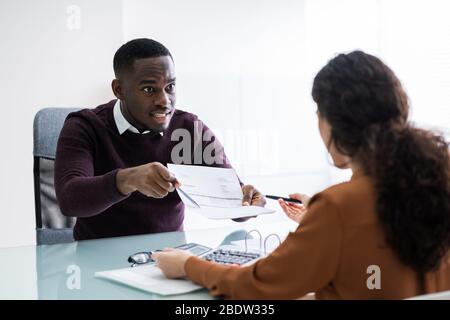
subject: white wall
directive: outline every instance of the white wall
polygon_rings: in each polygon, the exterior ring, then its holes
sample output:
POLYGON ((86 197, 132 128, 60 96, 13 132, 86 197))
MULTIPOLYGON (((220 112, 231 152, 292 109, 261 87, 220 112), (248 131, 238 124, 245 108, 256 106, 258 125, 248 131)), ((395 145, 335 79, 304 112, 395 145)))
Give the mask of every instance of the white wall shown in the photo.
POLYGON ((449 16, 450 10, 450 2, 446 0, 416 0, 412 1, 402 0, 380 0, 380 6, 382 10, 380 17, 380 55, 396 72, 405 86, 412 105, 412 119, 422 126, 437 126, 443 129, 450 129, 450 22, 449 16))
POLYGON ((23 245, 35 243, 35 234, 34 201, 32 171, 32 127, 34 114, 42 107, 93 107, 111 98, 110 81, 113 75, 112 68, 112 58, 115 51, 122 42, 121 0, 72 1, 58 0, 18 0, 20 1, 0 1, 0 86, 2 95, 0 126, 0 202, 1 206, 0 217, 1 222, 0 247, 23 245), (76 19, 72 21, 67 11, 70 5, 77 5, 81 10, 79 30, 76 19))

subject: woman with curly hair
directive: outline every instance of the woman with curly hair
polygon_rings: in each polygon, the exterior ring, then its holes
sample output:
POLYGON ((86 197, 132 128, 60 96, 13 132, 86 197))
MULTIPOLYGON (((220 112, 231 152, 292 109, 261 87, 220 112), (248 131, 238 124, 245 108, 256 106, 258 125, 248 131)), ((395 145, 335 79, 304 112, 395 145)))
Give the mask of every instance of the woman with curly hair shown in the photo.
POLYGON ((317 105, 318 124, 321 136, 337 168, 352 168, 353 174, 350 181, 332 186, 310 198, 296 193, 290 196, 303 200, 305 207, 281 201, 280 205, 289 217, 300 223, 295 232, 291 232, 286 239, 273 253, 249 266, 241 267, 226 266, 204 261, 183 251, 170 250, 152 255, 167 277, 187 277, 209 289, 212 295, 235 299, 294 299, 314 291, 317 299, 398 299, 450 289, 450 166, 448 145, 442 136, 417 128, 408 122, 409 106, 407 96, 395 74, 378 58, 360 51, 355 51, 348 54, 341 54, 330 61, 315 77, 312 92, 313 98, 317 105), (378 272, 379 281, 371 282, 371 272, 378 272))

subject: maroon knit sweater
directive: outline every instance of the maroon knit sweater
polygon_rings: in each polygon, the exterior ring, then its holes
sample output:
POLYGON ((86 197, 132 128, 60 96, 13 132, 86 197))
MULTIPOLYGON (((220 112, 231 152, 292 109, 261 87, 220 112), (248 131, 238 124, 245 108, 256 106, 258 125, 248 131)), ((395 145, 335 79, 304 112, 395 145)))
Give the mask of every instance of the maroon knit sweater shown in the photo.
MULTIPOLYGON (((185 128, 194 137, 194 123, 200 126, 203 133, 209 129, 195 115, 177 109, 174 114, 168 127, 162 136, 157 133, 139 134, 127 131, 120 136, 113 117, 113 109, 116 99, 94 109, 86 109, 69 114, 65 122, 58 141, 55 164, 55 191, 61 211, 64 215, 78 217, 73 233, 76 240, 121 236, 183 230, 184 206, 176 192, 171 193, 163 199, 149 198, 136 191, 127 197, 119 193, 116 186, 116 174, 118 169, 131 167, 153 162, 159 162, 165 165, 172 163, 171 156, 172 148, 180 142, 171 140, 172 132, 178 128, 185 128)), ((215 143, 216 152, 221 155, 223 164, 214 164, 220 167, 231 167, 218 140, 213 135, 212 142, 191 139, 191 164, 206 165, 202 158, 200 163, 194 161, 194 147, 201 147, 203 151, 209 143, 215 143)))

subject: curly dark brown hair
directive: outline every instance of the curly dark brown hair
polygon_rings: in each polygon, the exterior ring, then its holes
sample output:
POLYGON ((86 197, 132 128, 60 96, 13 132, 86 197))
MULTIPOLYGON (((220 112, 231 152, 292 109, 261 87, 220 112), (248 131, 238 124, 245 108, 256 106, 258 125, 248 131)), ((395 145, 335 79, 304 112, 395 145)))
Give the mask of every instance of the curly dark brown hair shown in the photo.
POLYGON ((408 121, 409 106, 407 96, 395 74, 378 58, 360 51, 355 51, 348 54, 340 54, 330 61, 315 77, 312 92, 313 99, 317 103, 319 114, 327 120, 331 127, 331 139, 339 152, 348 156, 362 167, 364 171, 374 179, 377 192, 376 210, 388 243, 393 249, 401 261, 418 272, 423 273, 437 268, 450 247, 450 173, 449 146, 443 137, 435 133, 412 126, 408 121))

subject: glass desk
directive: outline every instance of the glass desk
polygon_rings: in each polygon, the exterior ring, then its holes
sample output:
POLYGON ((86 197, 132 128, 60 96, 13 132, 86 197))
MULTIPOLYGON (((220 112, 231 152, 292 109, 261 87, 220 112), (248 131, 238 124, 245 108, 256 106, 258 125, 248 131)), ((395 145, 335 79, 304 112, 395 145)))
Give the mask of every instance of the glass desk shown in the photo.
MULTIPOLYGON (((142 291, 103 279, 94 277, 94 272, 122 268, 130 266, 127 260, 128 256, 135 252, 173 247, 190 242, 194 242, 214 248, 222 244, 230 244, 231 241, 244 240, 248 231, 257 229, 264 237, 272 233, 277 233, 283 240, 289 232, 294 230, 296 226, 286 219, 279 221, 260 221, 256 218, 243 223, 236 223, 232 226, 222 228, 181 232, 173 232, 82 241, 67 244, 32 246, 0 249, 0 299, 212 299, 205 288, 188 294, 169 296, 162 296, 142 291)), ((255 233, 250 233, 249 238, 256 238, 255 233)))

